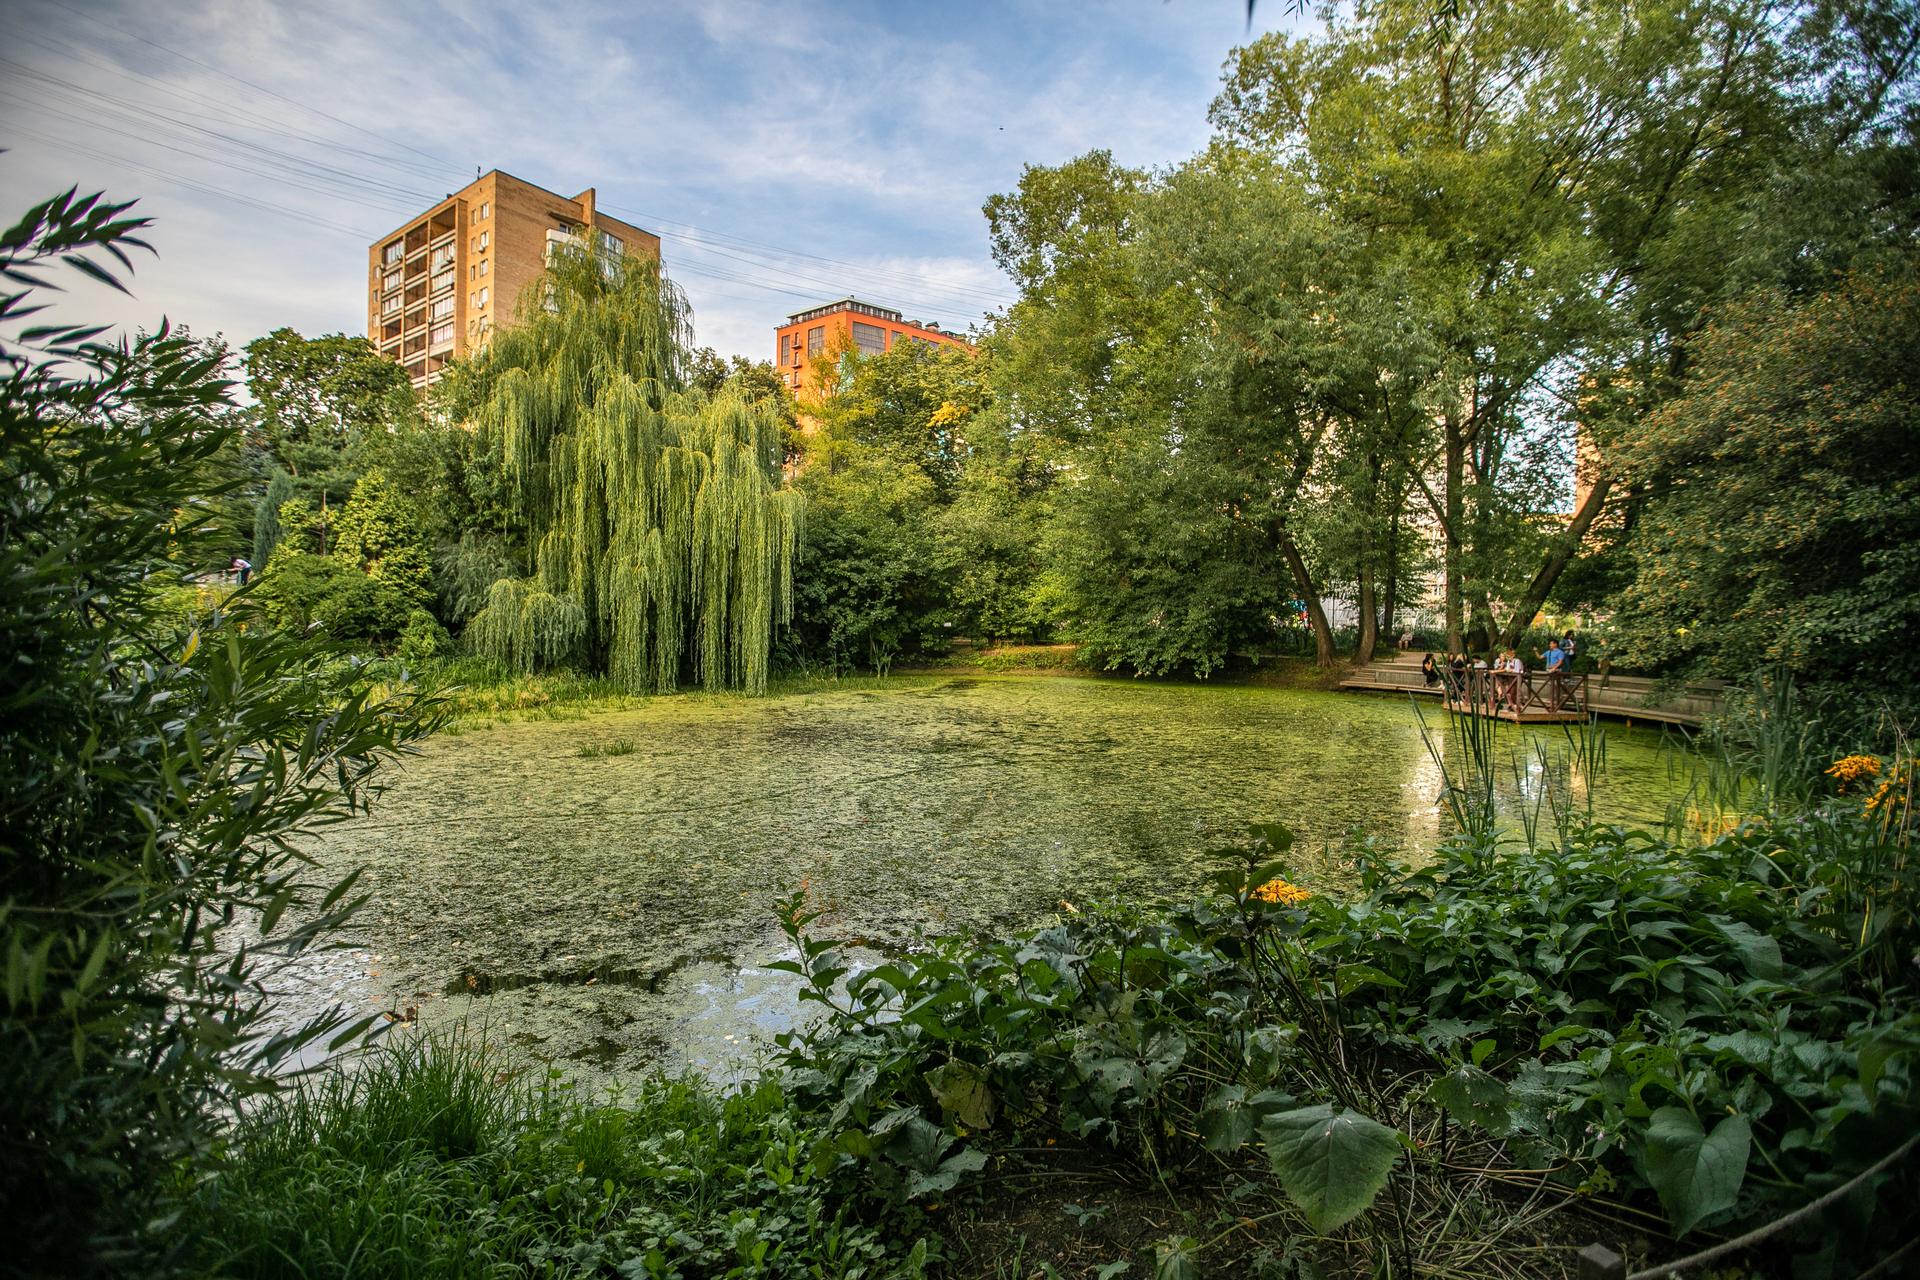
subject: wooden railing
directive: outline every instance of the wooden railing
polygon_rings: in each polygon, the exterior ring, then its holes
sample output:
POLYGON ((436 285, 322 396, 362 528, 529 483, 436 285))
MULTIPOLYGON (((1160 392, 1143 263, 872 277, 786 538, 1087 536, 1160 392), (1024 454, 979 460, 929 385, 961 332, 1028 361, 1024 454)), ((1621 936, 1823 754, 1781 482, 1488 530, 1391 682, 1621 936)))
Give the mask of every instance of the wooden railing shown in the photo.
POLYGON ((1505 672, 1473 667, 1464 673, 1444 672, 1448 702, 1461 710, 1477 707, 1486 714, 1512 713, 1523 718, 1529 714, 1552 715, 1570 714, 1587 715, 1589 708, 1589 674, 1568 675, 1555 672, 1505 672))

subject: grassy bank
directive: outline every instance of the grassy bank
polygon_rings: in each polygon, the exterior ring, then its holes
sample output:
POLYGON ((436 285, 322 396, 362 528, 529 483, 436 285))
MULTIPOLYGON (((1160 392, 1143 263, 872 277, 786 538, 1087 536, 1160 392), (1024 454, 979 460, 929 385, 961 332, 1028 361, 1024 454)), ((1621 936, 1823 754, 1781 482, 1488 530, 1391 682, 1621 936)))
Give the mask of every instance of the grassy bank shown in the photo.
MULTIPOLYGON (((250 1118, 192 1199, 193 1255, 202 1274, 760 1276, 1566 1276, 1577 1247, 1602 1238, 1642 1266, 1769 1221, 1852 1177, 1920 1131, 1913 874, 1900 790, 1826 799, 1793 817, 1750 823, 1699 849, 1597 827, 1530 849, 1456 840, 1441 864, 1414 874, 1366 840, 1347 848, 1362 889, 1336 899, 1290 869, 1286 831, 1259 827, 1244 846, 1219 851, 1217 893, 1195 902, 1086 907, 1060 926, 1004 940, 942 939, 846 982, 837 942, 797 896, 779 906, 808 998, 828 1011, 756 1084, 727 1096, 690 1081, 651 1080, 637 1094, 582 1100, 557 1080, 514 1076, 470 1041, 425 1041, 375 1054, 356 1073, 328 1075, 250 1118)), ((1915 1161, 1741 1263, 1760 1274, 1847 1278, 1887 1256, 1914 1232, 1915 1161)))
MULTIPOLYGON (((575 720, 598 714, 629 710, 666 697, 731 701, 747 697, 736 693, 708 693, 695 686, 670 695, 638 695, 611 678, 584 674, 565 669, 539 673, 512 671, 471 657, 402 664, 396 660, 381 659, 375 693, 387 693, 403 687, 432 690, 449 717, 443 732, 455 734, 487 729, 494 725, 545 720, 575 720)), ((769 680, 767 695, 776 697, 817 692, 909 687, 914 683, 910 675, 889 677, 789 674, 769 680)))

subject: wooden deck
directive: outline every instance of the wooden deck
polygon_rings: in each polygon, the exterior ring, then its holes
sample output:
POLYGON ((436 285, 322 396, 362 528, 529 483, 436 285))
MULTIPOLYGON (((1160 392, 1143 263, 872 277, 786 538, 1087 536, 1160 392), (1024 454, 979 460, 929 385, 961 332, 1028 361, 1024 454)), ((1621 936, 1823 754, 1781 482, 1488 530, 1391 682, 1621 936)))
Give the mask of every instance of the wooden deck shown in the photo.
MULTIPOLYGON (((1690 684, 1678 698, 1655 699, 1655 682, 1644 678, 1588 674, 1567 676, 1558 695, 1544 672, 1528 672, 1519 678, 1523 683, 1510 696, 1496 685, 1494 672, 1469 672, 1468 687, 1447 700, 1454 710, 1469 710, 1467 698, 1478 698, 1484 712, 1492 693, 1493 714, 1514 723, 1552 723, 1583 720, 1591 713, 1640 721, 1697 727, 1717 709, 1724 687, 1718 682, 1706 681, 1690 684)), ((1419 666, 1425 653, 1388 650, 1367 666, 1356 668, 1340 683, 1343 689, 1439 697, 1448 691, 1446 681, 1428 687, 1419 666)))

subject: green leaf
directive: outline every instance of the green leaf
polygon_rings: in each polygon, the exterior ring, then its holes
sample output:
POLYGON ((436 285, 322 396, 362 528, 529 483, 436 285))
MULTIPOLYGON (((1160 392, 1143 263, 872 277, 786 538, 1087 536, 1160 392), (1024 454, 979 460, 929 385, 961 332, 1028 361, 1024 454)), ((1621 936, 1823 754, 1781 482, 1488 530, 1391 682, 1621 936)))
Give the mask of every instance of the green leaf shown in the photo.
POLYGON ((1322 1105, 1269 1116, 1261 1125, 1271 1164, 1289 1195, 1317 1233, 1324 1233, 1351 1220, 1370 1206, 1384 1186, 1401 1150, 1395 1131, 1359 1113, 1322 1105))
POLYGON ((1785 965, 1778 941, 1746 924, 1720 917, 1709 917, 1710 921, 1734 948, 1752 977, 1769 981, 1779 981, 1784 977, 1785 965))
POLYGON ((1285 1110, 1295 1102, 1291 1095, 1272 1091, 1262 1091, 1248 1098, 1244 1085, 1227 1085, 1214 1089, 1206 1099, 1196 1121, 1196 1127, 1205 1140, 1206 1149, 1218 1152, 1231 1152, 1250 1140, 1264 1117, 1285 1110))
POLYGON ((1248 829, 1251 837, 1264 843, 1271 854, 1276 855, 1284 854, 1291 848, 1295 838, 1289 828, 1279 824, 1251 824, 1248 829))
POLYGON ((1364 985, 1374 984, 1392 987, 1403 987, 1404 983, 1381 970, 1372 966, 1361 964, 1350 964, 1339 967, 1335 972, 1336 991, 1343 996, 1364 985))
POLYGON ((886 1154, 898 1162, 924 1174, 932 1174, 939 1168, 942 1154, 956 1140, 937 1125, 915 1115, 901 1127, 884 1149, 886 1154))
POLYGON ((988 1158, 984 1152, 970 1148, 945 1159, 931 1172, 917 1173, 910 1180, 907 1193, 909 1197, 930 1193, 946 1192, 954 1188, 965 1173, 975 1172, 984 1167, 988 1158))
POLYGON ((1697 1117, 1684 1108, 1662 1107, 1653 1113, 1646 1135, 1646 1161, 1649 1177, 1677 1237, 1682 1236, 1705 1217, 1732 1207, 1744 1178, 1751 1145, 1751 1128, 1745 1116, 1735 1115, 1722 1119, 1708 1135, 1697 1117))
POLYGON ((1176 1234, 1154 1244, 1154 1280, 1199 1280, 1198 1254, 1201 1246, 1198 1240, 1176 1234))
POLYGON ((1426 1094, 1428 1099, 1441 1106, 1461 1125, 1477 1125, 1487 1129, 1497 1137, 1505 1136, 1511 1126, 1508 1091, 1505 1085, 1476 1065, 1457 1068, 1437 1078, 1426 1094))
POLYGON ((1871 1105, 1875 1098, 1877 1086, 1887 1064, 1893 1057, 1920 1047, 1920 1037, 1914 1029, 1904 1024, 1894 1024, 1880 1028, 1858 1049, 1858 1078, 1860 1087, 1871 1105))
POLYGON ((960 1123, 972 1129, 985 1129, 992 1124, 996 1104, 982 1069, 962 1060, 952 1060, 925 1074, 925 1079, 941 1107, 952 1113, 960 1123))

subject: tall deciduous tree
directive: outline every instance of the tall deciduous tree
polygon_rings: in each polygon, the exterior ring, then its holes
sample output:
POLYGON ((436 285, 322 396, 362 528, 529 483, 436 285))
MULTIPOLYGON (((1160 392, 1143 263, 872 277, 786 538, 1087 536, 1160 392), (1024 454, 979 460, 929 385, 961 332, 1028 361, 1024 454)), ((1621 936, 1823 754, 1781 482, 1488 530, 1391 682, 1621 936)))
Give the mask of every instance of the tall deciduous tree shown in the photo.
MULTIPOLYGON (((1230 140, 1277 157, 1322 197, 1329 215, 1366 232, 1374 252, 1399 259, 1429 302, 1426 330, 1441 352, 1425 391, 1434 424, 1432 454, 1410 458, 1416 475, 1438 472, 1421 490, 1444 537, 1449 640, 1463 646, 1470 618, 1483 637, 1492 629, 1491 601, 1508 587, 1496 565, 1512 534, 1533 527, 1525 511, 1503 511, 1501 474, 1548 408, 1543 395, 1590 363, 1660 365, 1694 324, 1700 301, 1720 287, 1735 225, 1729 201, 1763 180, 1790 131, 1774 14, 1765 4, 1708 2, 1597 8, 1549 0, 1502 0, 1441 6, 1393 0, 1359 5, 1316 40, 1269 36, 1237 54, 1213 116, 1230 140)), ((1532 616, 1524 602, 1512 621, 1532 616)))
POLYGON ((1729 309, 1696 343, 1696 372, 1685 393, 1647 420, 1617 454, 1623 476, 1651 494, 1634 536, 1638 575, 1618 600, 1619 659, 1695 675, 1741 676, 1761 663, 1784 662, 1815 679, 1861 680, 1884 692, 1906 690, 1920 672, 1911 638, 1920 624, 1920 341, 1920 285, 1909 279, 1855 277, 1829 293, 1798 303, 1775 292, 1729 309))

